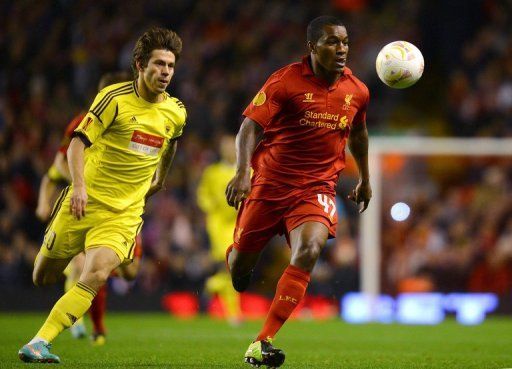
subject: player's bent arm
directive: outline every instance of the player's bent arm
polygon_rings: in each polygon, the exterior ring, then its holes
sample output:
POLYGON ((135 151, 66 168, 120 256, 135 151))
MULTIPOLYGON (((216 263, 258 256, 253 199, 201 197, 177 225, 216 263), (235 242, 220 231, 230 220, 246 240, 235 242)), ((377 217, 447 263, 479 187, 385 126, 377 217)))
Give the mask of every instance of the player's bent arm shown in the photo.
POLYGON ((244 120, 236 137, 236 173, 232 180, 228 183, 226 190, 226 198, 229 205, 238 209, 240 202, 247 197, 250 191, 251 158, 255 149, 263 137, 263 129, 259 124, 247 117, 244 120))
POLYGON ((351 199, 357 203, 363 202, 363 206, 359 212, 363 212, 367 207, 372 195, 372 192, 369 180, 368 151, 369 142, 366 124, 359 124, 351 128, 349 136, 348 146, 356 162, 359 173, 359 182, 356 188, 349 197, 351 199))
POLYGON ((147 198, 164 188, 164 183, 170 168, 174 159, 177 148, 177 139, 173 139, 169 143, 158 164, 151 186, 146 195, 146 199, 147 198))
POLYGON ((41 221, 46 222, 50 216, 51 210, 51 200, 55 193, 57 188, 54 182, 50 180, 49 176, 46 173, 41 180, 40 188, 39 189, 38 202, 36 210, 36 215, 41 221))
POLYGON ((71 176, 66 156, 61 152, 59 150, 56 155, 54 160, 54 164, 60 175, 65 178, 67 182, 71 182, 71 176))
POLYGON ((81 217, 85 216, 85 209, 87 202, 87 195, 84 177, 84 153, 86 146, 84 141, 86 139, 76 135, 71 141, 67 153, 69 168, 72 180, 73 192, 70 198, 71 212, 77 219, 81 219, 81 217))
POLYGON ((250 168, 252 155, 256 147, 263 137, 263 130, 259 124, 249 118, 245 118, 236 137, 236 150, 237 164, 236 169, 237 173, 250 173, 250 168))
POLYGON ((358 167, 359 172, 360 180, 364 182, 369 182, 368 154, 369 139, 368 138, 368 132, 365 124, 359 124, 351 128, 348 142, 349 148, 355 160, 358 167))

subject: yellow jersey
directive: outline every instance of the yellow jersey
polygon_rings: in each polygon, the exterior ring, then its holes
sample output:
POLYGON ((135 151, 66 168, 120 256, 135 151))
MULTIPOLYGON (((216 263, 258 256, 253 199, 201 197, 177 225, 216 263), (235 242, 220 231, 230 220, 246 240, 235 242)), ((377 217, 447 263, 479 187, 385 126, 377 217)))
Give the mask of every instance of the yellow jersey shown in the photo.
POLYGON ((225 196, 225 189, 228 183, 235 174, 235 166, 221 162, 209 165, 204 171, 198 186, 197 195, 197 201, 200 208, 206 215, 206 226, 210 238, 212 255, 215 260, 220 261, 224 260, 226 248, 233 243, 233 234, 236 222, 237 212, 234 208, 228 205, 225 196))
POLYGON ((120 83, 108 86, 99 92, 85 117, 74 132, 83 136, 92 144, 85 151, 84 175, 88 196, 116 210, 123 210, 131 206, 139 206, 144 203, 144 198, 150 186, 159 161, 170 141, 182 135, 186 119, 186 110, 181 101, 164 93, 163 102, 151 103, 143 99, 138 93, 136 81, 120 83))

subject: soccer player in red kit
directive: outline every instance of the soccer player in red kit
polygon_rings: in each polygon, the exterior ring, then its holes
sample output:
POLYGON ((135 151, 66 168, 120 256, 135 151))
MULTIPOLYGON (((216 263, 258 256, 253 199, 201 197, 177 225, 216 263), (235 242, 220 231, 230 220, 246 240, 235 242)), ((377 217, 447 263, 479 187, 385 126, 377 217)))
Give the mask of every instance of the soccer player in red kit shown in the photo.
POLYGON ((333 16, 320 16, 309 23, 307 31, 307 46, 310 53, 300 62, 289 65, 273 73, 243 113, 245 117, 237 136, 237 172, 226 188, 226 197, 229 204, 240 209, 234 234, 234 244, 228 248, 226 254, 234 288, 241 293, 248 287, 253 269, 263 248, 274 234, 285 234, 291 248, 291 261, 277 284, 275 296, 262 329, 245 354, 245 362, 256 366, 280 367, 286 357, 283 351, 272 346, 272 340, 304 296, 310 279, 310 274, 327 239, 335 236, 337 221, 335 202, 335 187, 341 171, 345 168, 345 147, 347 143, 357 163, 360 179, 350 198, 358 204, 362 203, 360 213, 366 209, 372 194, 369 181, 368 158, 368 134, 365 121, 369 95, 368 89, 346 66, 348 50, 348 36, 344 24, 333 16), (251 179, 251 165, 254 171, 251 179))

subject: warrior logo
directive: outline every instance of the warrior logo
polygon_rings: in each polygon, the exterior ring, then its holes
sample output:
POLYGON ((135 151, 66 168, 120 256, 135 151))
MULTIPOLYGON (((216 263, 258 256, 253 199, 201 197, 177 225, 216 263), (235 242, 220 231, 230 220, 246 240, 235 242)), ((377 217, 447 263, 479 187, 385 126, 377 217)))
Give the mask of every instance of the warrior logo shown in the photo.
POLYGON ((304 99, 302 102, 316 102, 313 99, 313 93, 304 93, 305 98, 304 99))

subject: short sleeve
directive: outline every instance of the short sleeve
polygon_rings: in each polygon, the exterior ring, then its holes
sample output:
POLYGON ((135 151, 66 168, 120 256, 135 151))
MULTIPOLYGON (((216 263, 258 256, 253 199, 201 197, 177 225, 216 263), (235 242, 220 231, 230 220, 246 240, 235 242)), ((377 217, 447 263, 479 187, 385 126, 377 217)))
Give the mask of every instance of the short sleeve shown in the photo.
POLYGON ((368 88, 365 85, 362 91, 364 94, 363 98, 363 102, 357 112, 353 120, 353 125, 366 124, 366 115, 367 109, 369 102, 369 97, 370 97, 368 88))
POLYGON ((90 109, 74 132, 85 136, 92 145, 112 123, 115 119, 118 111, 117 102, 112 93, 103 89, 96 97, 90 109))
POLYGON ((178 126, 175 132, 175 133, 171 139, 175 139, 181 137, 183 135, 183 131, 186 124, 186 123, 184 120, 181 125, 178 126))
POLYGON ((180 138, 178 137, 182 136, 185 125, 186 125, 187 113, 186 109, 184 105, 180 100, 176 99, 177 101, 178 108, 179 114, 180 119, 179 120, 174 131, 171 139, 180 138))
POLYGON ((243 115, 255 121, 264 128, 268 126, 272 122, 275 117, 281 110, 286 99, 286 92, 284 84, 279 75, 273 74, 267 81, 244 111, 243 115))

